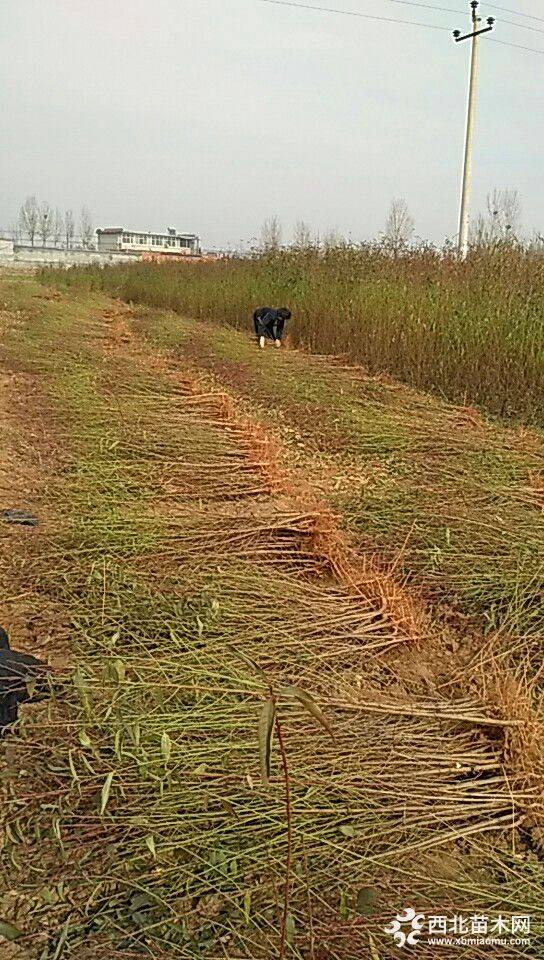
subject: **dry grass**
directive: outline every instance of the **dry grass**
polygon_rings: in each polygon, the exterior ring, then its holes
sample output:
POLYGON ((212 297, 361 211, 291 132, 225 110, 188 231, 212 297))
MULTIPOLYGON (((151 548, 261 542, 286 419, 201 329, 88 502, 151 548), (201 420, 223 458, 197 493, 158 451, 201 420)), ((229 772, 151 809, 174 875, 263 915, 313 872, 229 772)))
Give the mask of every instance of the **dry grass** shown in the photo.
MULTIPOLYGON (((257 468, 269 491, 283 493, 311 518, 310 536, 305 550, 354 593, 372 601, 376 607, 376 613, 390 621, 401 633, 404 639, 417 640, 430 628, 423 609, 376 557, 358 555, 350 545, 346 536, 341 530, 338 518, 317 496, 311 485, 303 481, 300 475, 288 471, 283 463, 277 442, 263 426, 245 416, 226 393, 214 391, 210 398, 216 420, 233 428, 251 463, 257 468)), ((199 406, 209 398, 199 395, 199 378, 188 379, 187 373, 183 378, 184 383, 197 398, 199 406)))
POLYGON ((369 377, 359 368, 289 351, 260 354, 248 336, 210 324, 197 323, 166 312, 138 307, 131 323, 136 332, 175 361, 192 364, 197 376, 218 391, 228 389, 245 408, 281 441, 281 447, 302 477, 310 476, 322 499, 360 544, 365 556, 379 555, 383 572, 393 569, 396 584, 408 577, 411 589, 456 616, 475 618, 480 630, 502 629, 539 635, 544 627, 542 593, 542 514, 538 497, 538 482, 544 457, 542 439, 536 430, 504 428, 464 407, 456 407, 384 377, 369 377))
POLYGON ((115 318, 101 319, 92 300, 72 306, 64 299, 30 319, 22 336, 14 332, 5 345, 7 363, 22 359, 42 375, 49 411, 62 437, 65 457, 54 504, 62 520, 16 587, 56 599, 70 614, 78 665, 58 701, 27 715, 11 746, 2 864, 4 884, 18 882, 22 893, 8 918, 24 928, 23 950, 57 957, 63 944, 79 958, 109 956, 268 958, 278 953, 287 852, 284 772, 274 749, 270 789, 259 785, 257 718, 267 687, 248 661, 256 661, 276 690, 295 681, 316 696, 334 729, 335 742, 295 702, 282 702, 281 713, 291 785, 292 837, 289 910, 294 937, 288 956, 316 960, 357 960, 368 951, 370 932, 381 960, 396 955, 382 928, 401 903, 416 902, 424 909, 530 912, 537 918, 542 900, 542 866, 512 850, 512 829, 532 798, 532 786, 514 785, 505 773, 500 738, 488 732, 510 730, 512 719, 489 713, 481 696, 430 694, 425 684, 392 683, 384 653, 399 646, 400 632, 374 601, 331 573, 329 527, 325 549, 316 553, 316 534, 324 514, 298 503, 277 467, 276 451, 259 429, 255 433, 227 402, 167 368, 157 370, 152 354, 111 336, 115 318), (371 919, 356 912, 357 892, 370 885, 378 895, 371 919), (232 655, 235 646, 247 660, 232 655))
POLYGON ((467 263, 460 263, 456 258, 426 250, 395 258, 379 248, 346 246, 333 250, 282 251, 261 257, 175 266, 146 264, 116 268, 47 272, 56 284, 102 289, 130 301, 173 310, 190 317, 210 319, 245 329, 257 304, 288 304, 294 313, 289 332, 293 343, 317 353, 342 354, 363 364, 372 373, 386 372, 415 387, 434 391, 460 404, 478 404, 492 413, 524 421, 542 423, 541 399, 544 392, 544 259, 540 253, 508 248, 473 253, 467 263))

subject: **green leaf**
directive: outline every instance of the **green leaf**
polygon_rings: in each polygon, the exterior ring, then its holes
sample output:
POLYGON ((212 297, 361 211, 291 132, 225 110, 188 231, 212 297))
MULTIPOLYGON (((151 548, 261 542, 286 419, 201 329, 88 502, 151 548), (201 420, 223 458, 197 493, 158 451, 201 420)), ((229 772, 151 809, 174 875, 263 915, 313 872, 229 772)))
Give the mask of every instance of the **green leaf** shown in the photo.
POLYGON ((58 901, 58 896, 55 890, 47 887, 43 887, 39 894, 41 898, 46 904, 51 905, 58 901))
POLYGON ((8 840, 13 844, 18 844, 24 842, 24 837, 21 833, 20 829, 14 821, 12 824, 6 823, 4 828, 5 834, 8 840))
POLYGON ((72 776, 73 781, 77 783, 79 782, 79 778, 74 763, 72 754, 72 750, 68 750, 68 760, 70 769, 72 776))
POLYGON ((154 838, 151 834, 145 837, 145 843, 147 847, 151 853, 154 859, 156 857, 156 851, 154 838))
POLYGON ((258 731, 259 739, 259 749, 261 776, 264 785, 268 787, 270 772, 271 746, 275 715, 275 701, 271 697, 264 705, 261 712, 258 731))
POLYGON ((120 683, 123 683, 126 677, 126 669, 125 664, 122 660, 118 658, 113 663, 113 667, 114 673, 120 683))
POLYGON ((162 735, 161 740, 161 749, 162 755, 164 759, 166 765, 170 759, 172 747, 172 742, 166 730, 162 735))
POLYGON ((23 936, 23 932, 16 927, 12 924, 6 921, 0 920, 0 936, 9 941, 14 941, 23 936))
POLYGON ((110 772, 107 776, 103 785, 101 793, 101 798, 99 811, 100 817, 104 814, 110 795, 111 787, 114 776, 114 772, 110 772))
POLYGON ((247 892, 244 896, 243 903, 243 910, 246 924, 250 923, 249 922, 251 907, 251 892, 247 892))
POLYGON ((140 726, 137 720, 133 725, 128 727, 129 732, 135 746, 138 747, 140 743, 140 726))
POLYGON ((19 818, 13 822, 13 826, 22 844, 25 842, 25 836, 21 822, 19 818))
POLYGON ((264 680, 268 687, 268 677, 262 668, 253 660, 239 649, 229 644, 224 645, 240 660, 254 669, 264 680))
POLYGON ((79 740, 82 746, 86 749, 92 748, 92 743, 90 739, 84 729, 79 732, 79 740))
POLYGON ((368 937, 369 938, 370 954, 371 960, 380 960, 380 958, 376 946, 375 942, 371 934, 369 932, 368 937))
POLYGON ((340 901, 340 916, 342 920, 347 920, 349 916, 349 909, 348 898, 345 892, 342 890, 340 901))
POLYGON ((85 684, 80 672, 77 668, 73 676, 74 685, 80 697, 85 713, 90 716, 91 712, 91 708, 89 698, 85 684))
POLYGON ((308 693, 299 687, 294 686, 290 686, 281 691, 283 695, 293 697, 297 699, 317 722, 326 729, 330 735, 334 740, 334 732, 329 722, 316 702, 308 693))
POLYGON ((233 806, 229 801, 223 798, 220 798, 219 801, 221 805, 226 811, 229 815, 238 820, 239 819, 233 806))
POLYGON ((288 913, 286 919, 285 929, 286 931, 286 937, 287 941, 290 945, 293 944, 295 937, 295 922, 294 918, 292 914, 288 913))
POLYGON ((341 833, 346 837, 352 838, 355 836, 355 832, 353 826, 348 825, 344 825, 339 828, 341 833))
POLYGON ((371 915, 376 897, 376 891, 369 887, 363 887, 358 890, 356 898, 356 909, 359 914, 365 916, 371 915))
POLYGON ((55 951, 52 957, 52 960, 58 960, 62 953, 68 935, 70 924, 70 917, 65 923, 62 929, 55 951))

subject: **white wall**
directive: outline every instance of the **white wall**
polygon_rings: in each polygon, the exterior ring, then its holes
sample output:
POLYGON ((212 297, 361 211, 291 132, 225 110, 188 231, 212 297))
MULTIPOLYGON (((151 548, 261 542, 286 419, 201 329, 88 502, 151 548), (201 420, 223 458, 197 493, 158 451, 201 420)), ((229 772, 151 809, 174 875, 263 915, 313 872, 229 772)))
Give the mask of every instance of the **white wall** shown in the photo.
POLYGON ((5 260, 9 261, 13 260, 14 252, 14 244, 12 240, 8 239, 4 239, 0 238, 0 264, 5 260))
POLYGON ((128 253, 110 252, 77 249, 67 250, 59 248, 45 248, 14 245, 12 241, 0 240, 0 265, 17 265, 37 268, 46 265, 70 266, 95 264, 104 265, 115 263, 132 263, 137 262, 138 258, 128 253))

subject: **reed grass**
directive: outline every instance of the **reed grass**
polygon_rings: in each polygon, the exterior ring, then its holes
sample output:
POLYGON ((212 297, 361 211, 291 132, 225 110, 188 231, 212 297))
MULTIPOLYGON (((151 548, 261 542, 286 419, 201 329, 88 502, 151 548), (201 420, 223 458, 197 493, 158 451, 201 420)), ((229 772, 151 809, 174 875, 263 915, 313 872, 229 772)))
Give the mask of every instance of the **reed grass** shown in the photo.
POLYGON ((176 362, 192 363, 197 371, 245 401, 252 417, 280 436, 293 461, 316 480, 336 513, 367 554, 376 552, 421 591, 429 602, 477 619, 483 630, 506 629, 514 633, 541 635, 544 621, 543 574, 542 476, 544 452, 540 430, 508 427, 484 417, 474 409, 457 406, 384 377, 370 377, 349 364, 293 352, 258 352, 248 335, 213 324, 197 323, 167 311, 134 307, 131 313, 131 329, 176 362))
POLYGON ((207 263, 172 265, 141 264, 125 267, 46 271, 45 278, 59 284, 104 290, 129 301, 169 309, 190 317, 213 320, 243 329, 249 327, 253 310, 261 304, 288 304, 294 314, 288 328, 293 342, 316 353, 343 354, 365 366, 372 373, 388 373, 413 386, 435 392, 456 402, 478 405, 493 414, 527 423, 543 423, 542 400, 544 393, 544 260, 539 253, 510 247, 473 252, 466 264, 438 251, 420 250, 395 258, 380 248, 345 246, 329 250, 283 250, 255 257, 207 263))

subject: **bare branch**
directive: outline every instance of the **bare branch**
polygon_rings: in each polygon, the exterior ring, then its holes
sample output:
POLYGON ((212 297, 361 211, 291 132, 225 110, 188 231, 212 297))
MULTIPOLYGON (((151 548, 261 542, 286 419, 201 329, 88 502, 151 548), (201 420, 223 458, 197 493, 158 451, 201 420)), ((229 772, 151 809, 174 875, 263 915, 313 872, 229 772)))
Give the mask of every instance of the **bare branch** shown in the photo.
POLYGON ((52 232, 53 244, 58 247, 62 240, 64 231, 64 224, 62 215, 57 207, 53 217, 52 232))
POLYGON ((14 243, 20 243, 21 239, 21 226, 20 221, 12 221, 9 225, 8 229, 8 233, 11 237, 14 243))
POLYGON ((39 217, 39 208, 37 200, 35 196, 28 196, 20 208, 19 219, 21 233, 27 236, 32 247, 34 247, 35 238, 38 231, 39 217))
POLYGON ((89 211, 87 207, 83 206, 81 210, 80 217, 79 230, 82 244, 85 249, 89 249, 93 247, 94 229, 89 211))
POLYGON ((304 220, 299 220, 296 224, 293 233, 293 246, 297 249, 303 250, 312 246, 312 235, 309 227, 304 220))
POLYGON ((261 247, 266 251, 278 250, 281 244, 282 232, 281 225, 276 215, 265 220, 261 230, 261 247))
POLYGON ((327 230, 322 239, 322 244, 324 251, 333 250, 343 245, 344 243, 344 239, 338 230, 334 228, 327 230))
POLYGON ((495 188, 487 194, 485 214, 479 214, 471 231, 471 240, 473 244, 480 246, 490 246, 512 242, 519 236, 521 225, 521 201, 517 190, 495 188))
POLYGON ((48 202, 44 201, 39 204, 38 227, 38 232, 42 242, 42 247, 46 246, 48 240, 52 233, 54 213, 52 208, 48 202))
POLYGON ((70 249, 72 246, 75 233, 75 224, 73 210, 66 210, 64 216, 64 236, 66 247, 66 249, 70 249))
POLYGON ((406 201, 401 198, 397 198, 392 201, 385 228, 385 239, 394 251, 397 252, 408 244, 413 235, 415 226, 414 220, 409 211, 406 201))

